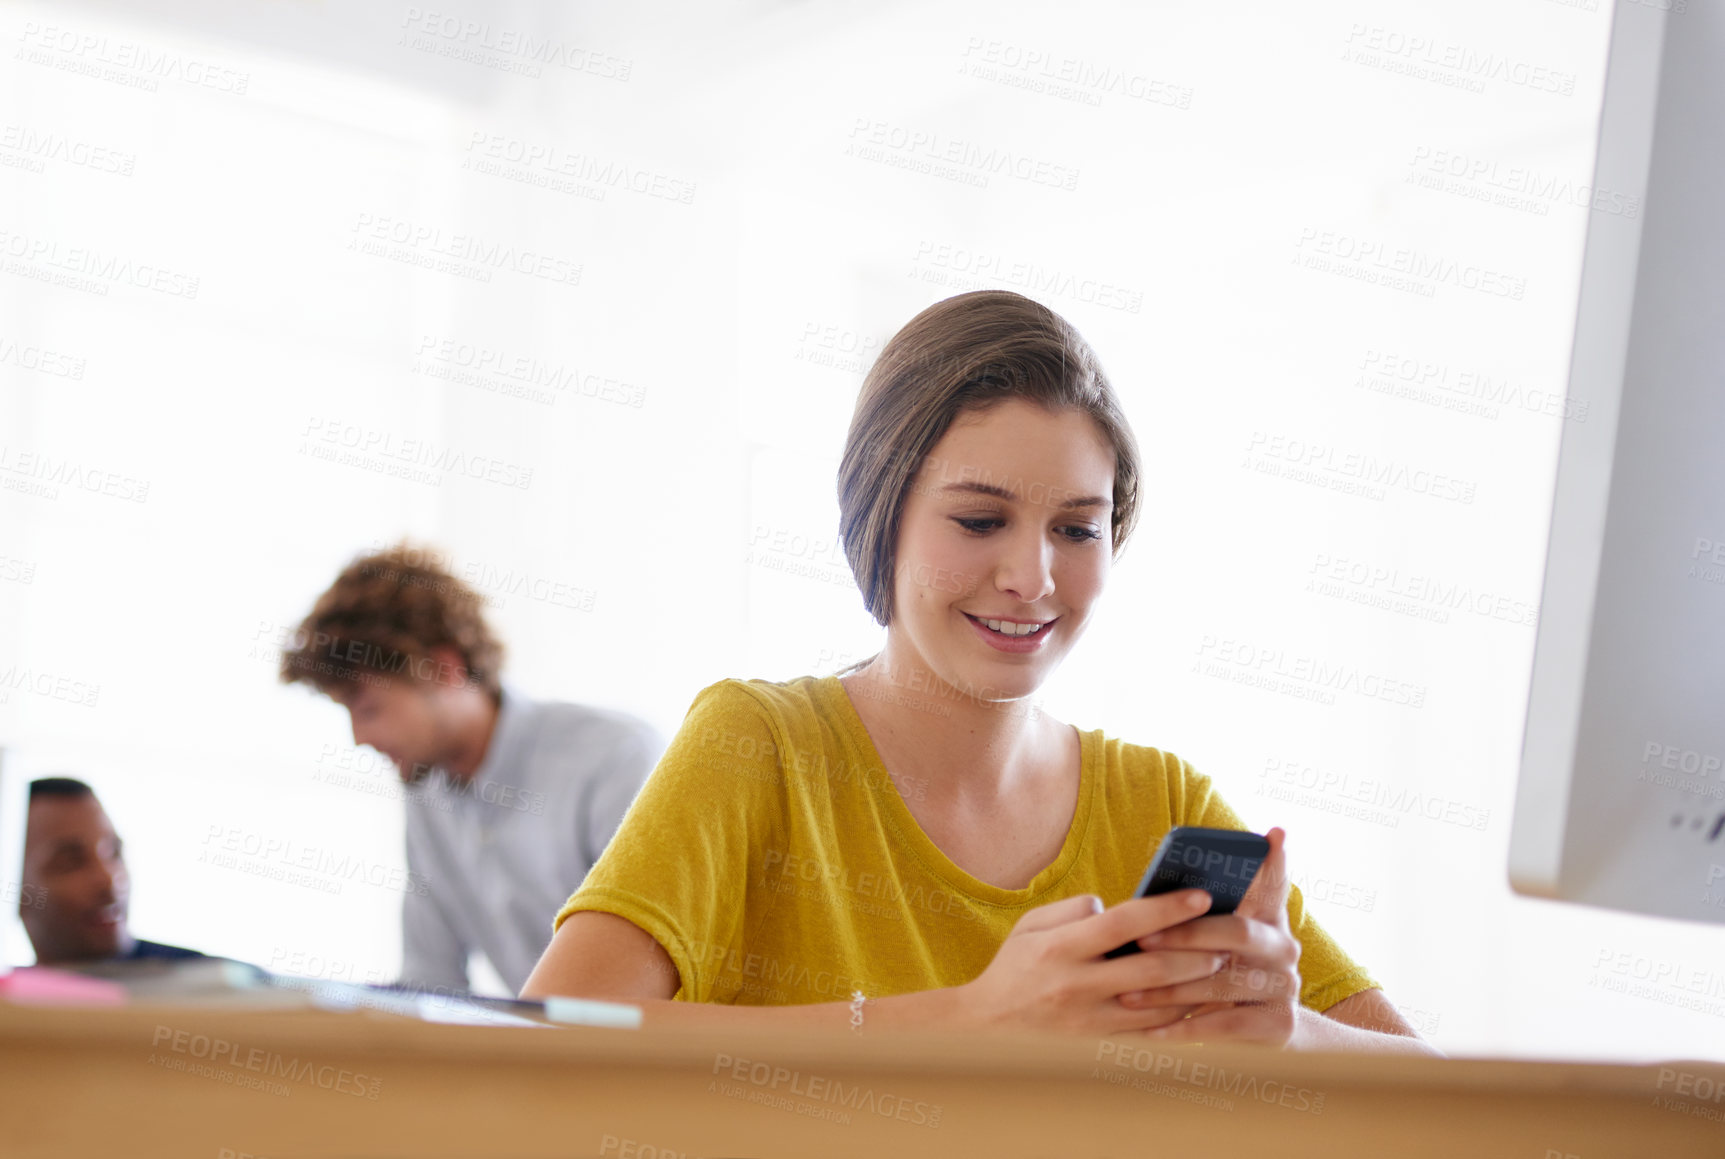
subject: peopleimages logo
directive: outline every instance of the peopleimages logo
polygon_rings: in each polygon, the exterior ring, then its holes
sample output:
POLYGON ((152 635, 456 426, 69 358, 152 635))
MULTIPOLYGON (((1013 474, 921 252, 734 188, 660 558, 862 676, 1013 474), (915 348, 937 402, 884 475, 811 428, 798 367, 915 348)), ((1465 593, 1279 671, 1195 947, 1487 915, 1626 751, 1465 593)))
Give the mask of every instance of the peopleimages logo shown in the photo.
POLYGON ((962 175, 987 177, 999 176, 1069 191, 1076 190, 1080 174, 1078 169, 1010 149, 947 136, 943 134, 866 117, 859 117, 854 120, 847 152, 868 159, 880 159, 879 152, 895 153, 932 165, 943 165, 962 175))
POLYGON ((102 686, 66 676, 15 664, 0 672, 0 703, 4 702, 11 691, 22 691, 84 707, 95 707, 102 686))
POLYGON ((1178 1055, 1158 1052, 1109 1039, 1099 1042, 1095 1061, 1099 1064, 1090 1077, 1108 1078, 1101 1064, 1171 1080, 1186 1087, 1217 1092, 1292 1110, 1321 1114, 1325 1103, 1325 1093, 1272 1079, 1261 1079, 1255 1075, 1218 1064, 1192 1060, 1178 1055))
POLYGON ((1367 349, 1362 359, 1355 387, 1438 406, 1442 409, 1496 419, 1500 408, 1580 423, 1587 420, 1590 408, 1588 401, 1569 397, 1566 390, 1531 387, 1489 370, 1449 363, 1393 351, 1367 349))
POLYGON ((1567 97, 1574 94, 1577 74, 1495 52, 1482 52, 1469 45, 1401 31, 1384 26, 1353 23, 1344 43, 1343 58, 1421 79, 1464 87, 1473 92, 1484 92, 1484 82, 1492 81, 1567 97))
POLYGON ((137 160, 134 154, 49 131, 41 131, 16 123, 7 123, 0 131, 0 150, 15 154, 32 162, 34 171, 42 171, 44 161, 53 161, 127 177, 132 175, 137 160))
POLYGON ((924 240, 919 242, 912 263, 928 276, 923 279, 955 289, 989 288, 1007 285, 1037 296, 1053 296, 1133 314, 1141 312, 1145 295, 1142 289, 1123 286, 995 253, 924 240))
POLYGON ((533 468, 421 438, 408 438, 389 431, 335 419, 311 417, 301 432, 301 452, 322 460, 375 469, 416 482, 438 482, 445 477, 461 477, 525 490, 532 484, 533 468))
POLYGON ((151 482, 93 467, 68 458, 57 458, 51 453, 33 450, 21 450, 0 443, 0 486, 57 500, 60 486, 139 503, 147 502, 151 482))
POLYGON ((435 50, 436 54, 474 63, 492 63, 483 53, 494 53, 522 67, 509 69, 534 78, 541 76, 544 66, 621 82, 629 81, 633 66, 631 60, 523 30, 411 6, 406 8, 399 26, 416 40, 406 46, 422 51, 435 50))
POLYGON ((130 86, 156 92, 161 80, 175 80, 193 86, 241 96, 246 95, 251 75, 164 49, 77 29, 25 20, 18 39, 22 47, 18 57, 39 64, 51 64, 54 53, 67 63, 53 66, 114 81, 124 77, 130 86))
POLYGON ((429 377, 450 380, 503 393, 554 403, 555 397, 531 389, 541 387, 557 392, 638 409, 644 404, 645 388, 564 362, 555 362, 527 354, 445 337, 423 335, 415 352, 420 363, 415 369, 429 377), (518 385, 520 390, 496 385, 501 382, 518 385))
POLYGON ((1530 628, 1538 623, 1539 604, 1461 582, 1365 561, 1319 553, 1311 566, 1305 591, 1437 623, 1448 623, 1453 610, 1498 622, 1530 628))
POLYGON ((86 362, 84 358, 59 353, 33 345, 21 345, 17 341, 0 337, 0 363, 50 376, 81 380, 85 377, 86 362))
POLYGON ((246 1048, 240 1043, 223 1038, 189 1032, 158 1024, 155 1028, 151 1046, 163 1048, 169 1054, 160 1056, 152 1050, 149 1063, 177 1070, 200 1070, 185 1060, 207 1063, 206 1076, 229 1082, 250 1076, 236 1076, 233 1071, 213 1071, 214 1067, 228 1067, 261 1075, 266 1079, 286 1079, 297 1082, 308 1082, 318 1088, 369 1100, 377 1100, 381 1089, 381 1079, 330 1065, 283 1055, 277 1052, 257 1047, 246 1048))
POLYGON ((711 1073, 747 1086, 737 1087, 716 1080, 709 1084, 709 1092, 759 1102, 819 1118, 830 1118, 837 1109, 864 1112, 918 1126, 939 1127, 944 1106, 866 1087, 777 1065, 721 1053, 716 1055, 711 1073), (808 1102, 797 1103, 787 1096, 798 1096, 808 1102))
POLYGON ((1564 204, 1633 219, 1640 215, 1641 198, 1531 168, 1502 164, 1497 159, 1422 145, 1416 147, 1410 166, 1410 180, 1425 187, 1451 192, 1465 192, 1472 197, 1515 208, 1531 208, 1543 215, 1548 204, 1564 204))
POLYGON ((1476 499, 1477 486, 1475 482, 1390 459, 1380 459, 1370 453, 1255 429, 1248 442, 1246 463, 1263 473, 1275 475, 1280 472, 1263 469, 1261 463, 1274 461, 1314 473, 1317 477, 1353 481, 1365 487, 1400 490, 1412 494, 1469 505, 1476 499))
POLYGON ((371 861, 351 853, 315 846, 308 846, 236 827, 210 824, 198 862, 338 894, 345 882, 356 882, 396 892, 429 896, 428 878, 399 867, 371 861))
POLYGON ((1077 99, 1088 105, 1100 105, 1103 95, 1120 95, 1145 102, 1185 110, 1190 108, 1194 89, 1143 74, 1039 49, 974 36, 969 38, 962 57, 971 62, 969 74, 985 80, 1066 99, 1077 99))
POLYGON ((523 174, 535 174, 546 179, 557 177, 610 190, 618 189, 649 197, 686 204, 692 203, 696 189, 695 183, 644 168, 547 143, 528 141, 505 134, 476 129, 470 136, 468 151, 483 160, 502 164, 519 166, 523 174))
POLYGON ((1266 647, 1253 642, 1204 634, 1197 652, 1203 674, 1282 691, 1291 685, 1301 697, 1332 705, 1336 693, 1348 693, 1416 709, 1424 707, 1428 689, 1425 685, 1395 679, 1348 664, 1331 662, 1319 657, 1294 653, 1291 657, 1278 647, 1266 647))
POLYGON ((1261 781, 1256 794, 1278 800, 1287 800, 1332 812, 1344 811, 1339 807, 1350 803, 1365 807, 1359 811, 1347 810, 1347 815, 1396 827, 1399 816, 1418 815, 1425 819, 1483 831, 1489 823, 1491 811, 1441 795, 1424 793, 1405 785, 1378 778, 1355 778, 1350 774, 1314 767, 1295 760, 1271 757, 1259 774, 1261 781))
POLYGON ((88 246, 62 246, 58 241, 0 230, 0 254, 22 265, 8 265, 8 272, 31 276, 31 269, 42 276, 37 280, 50 280, 49 271, 56 270, 79 279, 80 286, 105 296, 112 285, 127 285, 173 297, 196 300, 201 280, 190 274, 88 246))
POLYGON ((347 248, 379 256, 407 257, 411 264, 428 265, 440 271, 485 275, 479 280, 488 280, 492 271, 504 269, 560 284, 580 285, 583 267, 580 263, 471 234, 449 232, 440 227, 389 216, 362 212, 356 216, 347 248), (388 250, 389 245, 401 247, 399 253, 388 250))
POLYGON ((1528 282, 1525 278, 1448 257, 1376 240, 1305 226, 1295 246, 1297 262, 1311 268, 1372 281, 1382 278, 1392 279, 1384 284, 1416 290, 1427 297, 1437 285, 1445 285, 1518 301, 1523 300, 1528 282))

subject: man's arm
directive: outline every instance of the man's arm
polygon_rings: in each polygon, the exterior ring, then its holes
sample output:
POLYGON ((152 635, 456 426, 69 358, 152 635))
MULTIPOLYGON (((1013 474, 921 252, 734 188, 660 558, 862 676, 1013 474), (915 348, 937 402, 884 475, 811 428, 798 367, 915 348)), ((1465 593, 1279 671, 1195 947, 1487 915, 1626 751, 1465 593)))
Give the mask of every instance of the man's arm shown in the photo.
MULTIPOLYGON (((468 989, 467 965, 468 949, 449 922, 434 892, 437 883, 435 871, 428 864, 424 835, 418 832, 410 812, 406 829, 408 885, 403 898, 402 917, 403 949, 402 984, 429 988, 440 987, 460 991, 468 989)), ((410 798, 406 808, 410 810, 426 807, 410 798)))

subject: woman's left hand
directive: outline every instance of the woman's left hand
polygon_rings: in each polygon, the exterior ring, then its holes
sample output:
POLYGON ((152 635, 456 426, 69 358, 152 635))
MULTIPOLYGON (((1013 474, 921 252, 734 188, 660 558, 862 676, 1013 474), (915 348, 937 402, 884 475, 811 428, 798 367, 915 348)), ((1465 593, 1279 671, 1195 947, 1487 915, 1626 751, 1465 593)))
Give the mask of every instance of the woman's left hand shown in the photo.
POLYGON ((1186 1018, 1143 1032, 1143 1037, 1170 1042, 1235 1040, 1286 1047, 1295 1032, 1301 982, 1298 966, 1301 946, 1288 925, 1289 882, 1284 853, 1285 831, 1274 827, 1267 835, 1271 849, 1250 888, 1233 914, 1194 918, 1139 942, 1144 949, 1208 950, 1229 953, 1230 961, 1216 974, 1201 980, 1120 995, 1119 1002, 1134 1009, 1158 1006, 1197 1006, 1186 1018))

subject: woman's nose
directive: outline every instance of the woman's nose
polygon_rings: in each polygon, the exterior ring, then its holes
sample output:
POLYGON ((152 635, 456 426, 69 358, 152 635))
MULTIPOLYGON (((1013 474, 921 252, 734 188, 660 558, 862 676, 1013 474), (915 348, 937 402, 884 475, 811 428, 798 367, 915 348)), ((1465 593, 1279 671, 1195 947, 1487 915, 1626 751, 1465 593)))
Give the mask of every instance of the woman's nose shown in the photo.
POLYGON ((997 590, 1013 595, 1020 603, 1031 604, 1053 593, 1052 563, 1053 559, 1052 547, 1039 533, 1016 536, 1007 544, 996 569, 995 580, 997 590))

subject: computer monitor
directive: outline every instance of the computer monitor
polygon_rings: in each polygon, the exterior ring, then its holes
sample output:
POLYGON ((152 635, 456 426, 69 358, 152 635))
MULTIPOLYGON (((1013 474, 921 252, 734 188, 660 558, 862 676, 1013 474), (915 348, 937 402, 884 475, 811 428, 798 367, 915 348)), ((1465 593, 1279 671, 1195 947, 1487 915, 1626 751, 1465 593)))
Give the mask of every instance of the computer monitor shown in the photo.
POLYGON ((1563 430, 1509 861, 1510 882, 1519 892, 1672 918, 1725 923, 1725 148, 1725 4, 1651 5, 1619 2, 1614 14, 1570 373, 1571 399, 1585 404, 1563 430))

